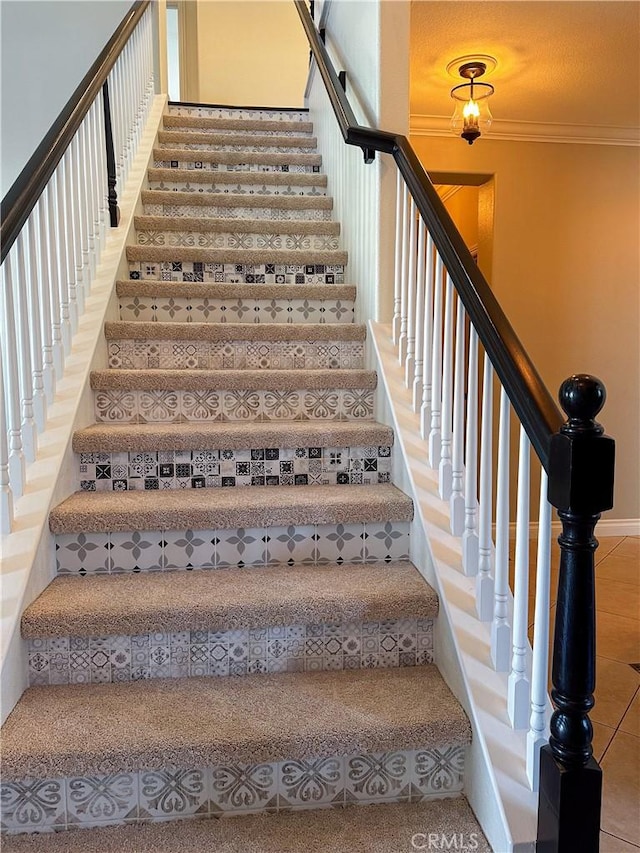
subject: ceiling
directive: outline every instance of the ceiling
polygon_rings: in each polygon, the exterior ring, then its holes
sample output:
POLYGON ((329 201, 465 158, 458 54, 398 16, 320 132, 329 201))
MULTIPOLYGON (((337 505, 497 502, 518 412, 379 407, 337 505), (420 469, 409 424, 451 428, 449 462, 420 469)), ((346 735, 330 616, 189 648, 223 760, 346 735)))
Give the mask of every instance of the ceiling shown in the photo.
POLYGON ((637 145, 640 122, 640 4, 634 0, 586 0, 562 0, 553 3, 546 0, 440 0, 411 0, 411 98, 412 130, 448 130, 448 121, 454 109, 449 90, 462 79, 450 77, 445 68, 456 57, 486 53, 498 60, 496 69, 484 78, 496 87, 490 106, 495 120, 491 135, 570 136, 585 137, 585 141, 625 141, 637 145))

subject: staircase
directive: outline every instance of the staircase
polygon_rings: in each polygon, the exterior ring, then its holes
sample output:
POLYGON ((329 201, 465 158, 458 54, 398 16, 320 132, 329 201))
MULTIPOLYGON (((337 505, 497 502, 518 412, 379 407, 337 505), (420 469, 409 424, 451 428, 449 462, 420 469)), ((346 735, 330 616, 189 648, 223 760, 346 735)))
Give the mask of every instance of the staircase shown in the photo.
POLYGON ((355 288, 350 284, 313 131, 304 111, 170 106, 135 222, 136 243, 127 248, 129 278, 117 283, 120 319, 105 325, 109 367, 92 373, 96 423, 73 437, 79 490, 52 511, 49 524, 56 537, 56 578, 23 615, 22 630, 27 643, 30 686, 3 727, 3 826, 6 850, 86 850, 89 836, 98 850, 345 851, 421 849, 411 837, 473 836, 478 851, 486 844, 462 795, 470 724, 433 663, 437 596, 410 561, 411 500, 392 484, 393 432, 374 420, 375 373, 364 367, 365 327, 354 322, 355 288), (217 818, 234 815, 234 822, 166 824, 183 818, 217 818), (358 804, 388 804, 373 810, 338 808, 358 804), (55 833, 45 846, 33 833, 55 833), (90 836, 59 831, 93 828, 90 836), (295 813, 330 807, 332 812, 295 813))

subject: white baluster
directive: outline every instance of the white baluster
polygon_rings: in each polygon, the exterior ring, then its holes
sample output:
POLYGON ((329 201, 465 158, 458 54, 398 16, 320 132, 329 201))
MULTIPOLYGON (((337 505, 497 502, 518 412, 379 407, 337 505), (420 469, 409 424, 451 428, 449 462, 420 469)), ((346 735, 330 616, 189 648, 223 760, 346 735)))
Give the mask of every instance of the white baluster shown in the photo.
POLYGON ((90 271, 89 278, 90 285, 92 285, 95 276, 99 252, 99 243, 96 202, 94 197, 95 187, 94 164, 92 142, 92 131, 91 120, 93 104, 86 115, 82 127, 86 188, 85 192, 89 253, 89 267, 90 271))
POLYGON ((415 364, 415 337, 416 315, 416 263, 417 259, 416 248, 417 224, 417 209, 412 197, 410 203, 410 249, 408 275, 408 300, 407 323, 407 340, 405 364, 405 384, 408 388, 412 386, 415 364))
POLYGON ((83 178, 82 155, 80 148, 79 131, 73 138, 69 147, 71 168, 70 173, 72 206, 73 212, 73 229, 74 251, 77 309, 79 318, 84 313, 85 305, 85 298, 89 291, 88 247, 86 229, 86 220, 83 207, 83 178))
POLYGON ((530 682, 526 669, 528 597, 529 565, 529 502, 530 444, 524 428, 520 426, 520 435, 517 498, 515 565, 514 600, 514 619, 511 670, 508 681, 508 712, 513 728, 520 729, 527 727, 529 718, 530 696, 530 682))
POLYGON ((440 463, 441 443, 441 417, 442 361, 442 334, 443 262, 438 252, 436 258, 434 281, 433 323, 432 330, 432 355, 431 422, 429 440, 429 463, 432 468, 437 469, 440 463))
POLYGON ((421 437, 426 440, 429 436, 431 413, 432 389, 432 350, 433 328, 433 299, 434 247, 431 235, 427 231, 427 244, 425 254, 425 293, 424 312, 423 377, 422 397, 420 413, 420 427, 421 437))
POLYGON ((501 388, 498 447, 498 461, 496 495, 496 539, 494 593, 494 615, 491 634, 491 651, 493 664, 496 671, 504 672, 509 670, 511 646, 511 627, 508 620, 509 575, 509 477, 510 435, 510 403, 505 390, 501 388))
POLYGON ((27 465, 35 460, 37 451, 37 436, 38 426, 35 419, 34 412, 32 363, 32 342, 30 331, 28 296, 30 290, 26 268, 24 242, 25 230, 23 227, 14 244, 16 250, 14 271, 15 279, 15 302, 17 325, 18 357, 18 370, 22 415, 21 427, 23 448, 27 465))
POLYGON ((63 260, 66 282, 61 295, 61 301, 63 321, 63 341, 65 348, 65 354, 69 354, 71 347, 71 339, 77 330, 79 312, 77 294, 75 254, 75 238, 73 224, 74 216, 72 198, 70 152, 68 148, 58 166, 63 184, 61 195, 63 209, 61 217, 62 228, 58 232, 64 243, 64 256, 63 260), (68 344, 65 319, 69 321, 68 344))
POLYGON ((410 226, 408 206, 409 200, 409 194, 405 183, 403 186, 403 216, 402 221, 403 225, 402 248, 401 289, 401 308, 400 331, 398 342, 398 354, 399 362, 403 363, 406 352, 407 332, 408 300, 408 273, 410 242, 410 226))
POLYGON ((8 457, 9 477, 14 498, 20 498, 24 492, 26 477, 26 462, 22 440, 17 335, 17 321, 13 298, 15 286, 13 278, 11 251, 6 257, 2 269, 2 287, 0 291, 0 323, 2 323, 2 334, 0 338, 0 345, 4 346, 4 362, 7 366, 5 377, 6 414, 8 426, 8 457))
POLYGON ((452 438, 452 474, 450 504, 450 528, 453 536, 462 536, 464 530, 465 504, 463 489, 463 479, 464 471, 463 458, 464 436, 464 410, 465 388, 464 374, 465 362, 465 310, 460 297, 457 301, 454 379, 453 421, 452 438))
POLYGON ((83 258, 83 264, 86 294, 89 294, 95 273, 95 236, 92 231, 93 219, 91 212, 90 197, 90 177, 88 151, 86 140, 87 115, 77 131, 78 144, 79 206, 82 216, 83 258))
POLYGON ((11 532, 13 516, 13 496, 10 482, 9 455, 7 440, 8 433, 3 376, 4 369, 2 355, 2 350, 0 346, 0 535, 5 535, 11 532))
POLYGON ((108 185, 106 159, 106 141, 102 97, 101 93, 94 102, 95 112, 95 142, 98 168, 97 185, 97 194, 99 209, 100 234, 101 246, 104 248, 110 220, 108 206, 108 185))
POLYGON ((547 700, 550 599, 551 543, 551 507, 547 499, 548 479, 546 472, 543 468, 541 474, 536 575, 536 587, 531 695, 531 710, 527 743, 527 774, 532 790, 538 790, 540 749, 548 740, 547 721, 547 700))
POLYGON ((484 355, 480 457, 479 519, 479 550, 478 573, 476 581, 476 602, 478 617, 481 621, 491 621, 493 615, 494 593, 494 584, 492 574, 492 540, 491 536, 492 514, 492 480, 493 474, 492 463, 493 425, 493 369, 486 351, 484 355))
POLYGON ((394 291, 394 302, 392 326, 392 339, 394 345, 398 345, 400 332, 401 312, 401 296, 402 284, 403 214, 404 184, 402 176, 399 170, 397 170, 396 203, 395 242, 395 268, 394 291))
POLYGON ((53 357, 56 379, 60 380, 64 373, 64 351, 62 327, 62 307, 60 301, 60 296, 63 285, 61 278, 61 269, 59 254, 64 248, 58 245, 58 234, 62 240, 57 221, 58 201, 58 181, 57 172, 54 172, 45 190, 46 202, 46 224, 45 231, 47 243, 47 254, 49 270, 49 280, 51 285, 52 325, 53 357))
POLYGON ((31 362, 31 381, 33 413, 38 433, 43 432, 46 421, 46 400, 43 371, 42 323, 41 310, 41 285, 37 262, 38 252, 37 227, 33 210, 23 228, 27 250, 20 258, 20 252, 25 249, 21 240, 18 246, 18 261, 24 268, 24 282, 26 289, 27 320, 29 331, 29 342, 31 362))
POLYGON ((465 453, 465 528, 462 539, 463 568, 467 576, 475 576, 478 570, 479 548, 477 526, 477 472, 478 410, 478 340, 475 328, 471 325, 469 331, 469 356, 467 384, 467 407, 465 453))
POLYGON ((53 357, 53 324, 51 292, 52 288, 49 273, 47 214, 47 188, 45 188, 34 210, 35 220, 37 227, 38 235, 35 248, 31 249, 33 258, 38 270, 38 277, 41 286, 40 295, 42 314, 42 373, 46 403, 52 405, 55 394, 55 367, 53 357))
POLYGON ((447 272, 446 279, 443 360, 443 365, 441 443, 441 456, 439 468, 439 489, 440 497, 444 500, 449 500, 452 492, 452 461, 451 456, 452 434, 452 404, 453 390, 452 386, 453 352, 453 312, 454 290, 449 274, 447 272))
POLYGON ((416 332, 415 351, 416 355, 412 394, 414 412, 419 412, 422 396, 424 361, 424 336, 425 332, 424 323, 425 289, 425 249, 426 229, 423 222, 419 218, 418 223, 418 258, 416 278, 417 295, 416 308, 416 332))

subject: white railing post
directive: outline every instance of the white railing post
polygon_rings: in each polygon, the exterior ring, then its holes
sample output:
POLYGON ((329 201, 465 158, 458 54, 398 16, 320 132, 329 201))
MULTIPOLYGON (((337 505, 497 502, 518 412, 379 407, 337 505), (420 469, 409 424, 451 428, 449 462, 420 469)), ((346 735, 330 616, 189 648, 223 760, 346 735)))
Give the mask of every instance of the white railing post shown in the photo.
POLYGON ((7 423, 3 375, 3 364, 2 349, 0 346, 0 535, 10 534, 13 518, 13 497, 10 479, 9 458, 9 453, 7 441, 7 423))
POLYGON ((464 384, 465 346, 465 310, 460 298, 457 299, 454 380, 453 422, 452 433, 452 478, 450 502, 450 527, 452 535, 461 537, 464 530, 464 508, 463 479, 464 471, 463 456, 464 434, 464 407, 465 389, 464 384))
POLYGON ((35 460, 37 449, 37 425, 34 414, 32 362, 32 342, 30 331, 28 300, 29 288, 25 261, 24 240, 24 228, 18 236, 13 248, 16 252, 15 277, 15 302, 18 351, 18 371, 22 417, 21 426, 23 448, 27 465, 35 460))
POLYGON ((425 281, 425 242, 426 228, 421 218, 418 218, 418 257, 416 277, 417 285, 416 318, 415 364, 412 393, 413 408, 414 412, 418 412, 420 407, 422 390, 424 366, 424 331, 425 281))
POLYGON ((20 235, 18 245, 18 260, 24 270, 24 276, 23 281, 26 285, 27 293, 26 307, 32 372, 31 379, 33 413, 37 430, 40 434, 44 430, 47 416, 46 401, 43 373, 42 318, 41 312, 40 281, 37 262, 38 252, 35 222, 35 209, 31 213, 20 235), (27 256, 19 254, 24 247, 20 238, 26 230, 27 256))
POLYGON ((509 575, 509 477, 510 433, 510 403, 505 390, 501 387, 499 423, 497 480, 496 487, 496 533, 494 595, 494 613, 491 634, 491 654, 494 667, 498 672, 505 672, 509 669, 511 646, 511 627, 508 620, 509 575))
POLYGON ((423 439, 427 439, 430 427, 432 392, 432 341, 433 329, 434 247, 431 235, 427 230, 427 242, 425 254, 425 284, 423 356, 423 380, 420 411, 420 434, 423 439))
POLYGON ((453 354, 453 313, 454 289, 448 272, 446 278, 443 355, 442 411, 441 432, 441 457, 439 467, 439 493, 442 500, 449 500, 452 492, 452 461, 451 457, 452 431, 452 406, 453 390, 452 386, 453 354))
POLYGON ((436 253, 436 262, 435 267, 432 335, 431 408, 431 420, 429 436, 429 464, 434 469, 438 469, 440 461, 441 445, 442 368, 442 328, 443 274, 443 263, 439 253, 436 253))
POLYGON ((415 368, 415 338, 416 316, 416 271, 417 251, 416 247, 417 227, 417 209, 414 201, 411 197, 410 206, 410 249, 408 273, 408 297, 406 353, 404 365, 405 369, 405 384, 407 388, 411 387, 415 368))
POLYGON ((407 334, 408 300, 408 276, 409 254, 410 227, 408 211, 409 193, 405 183, 403 183, 403 197, 402 204, 403 212, 402 223, 403 227, 402 240, 401 288, 401 306, 400 333, 398 341, 398 360, 402 364, 406 350, 407 334))
POLYGON ((0 342, 4 347, 4 356, 3 361, 6 365, 6 383, 5 387, 6 407, 6 414, 8 426, 8 455, 9 477, 14 499, 20 498, 24 492, 26 477, 26 461, 23 444, 20 405, 20 390, 17 336, 17 320, 13 298, 14 286, 12 266, 12 254, 10 250, 2 266, 2 287, 0 293, 0 321, 3 325, 0 342))
POLYGON ((527 672, 526 657, 528 644, 527 629, 529 567, 529 494, 530 472, 530 444, 524 429, 521 425, 520 430, 516 522, 513 647, 512 652, 511 671, 508 681, 508 713, 512 726, 516 729, 526 728, 529 720, 530 698, 530 681, 527 672))
POLYGON ((536 587, 530 716, 526 758, 527 774, 532 790, 538 790, 540 749, 548 740, 547 708, 548 700, 547 684, 548 678, 549 625, 550 615, 551 521, 551 507, 547 499, 548 481, 546 471, 542 468, 541 473, 536 575, 536 587))
POLYGON ((394 290, 394 301, 392 327, 392 340, 394 345, 397 346, 399 341, 401 317, 401 310, 403 243, 403 212, 404 184, 402 176, 399 170, 397 170, 396 199, 395 242, 395 267, 394 290))
POLYGON ((78 285, 76 277, 76 268, 74 250, 76 240, 73 225, 74 215, 72 199, 71 178, 71 160, 70 149, 67 149, 58 166, 62 180, 63 188, 61 194, 63 209, 61 217, 62 225, 61 236, 64 242, 64 266, 66 277, 66 285, 64 289, 65 299, 61 300, 63 307, 63 341, 65 345, 65 355, 69 354, 71 346, 71 339, 77 330, 79 313, 78 306, 78 285), (68 338, 68 349, 64 326, 64 316, 65 306, 68 312, 69 327, 68 338))
POLYGON ((35 220, 38 232, 36 246, 32 251, 32 256, 34 263, 38 270, 38 277, 41 286, 39 296, 42 308, 42 321, 41 325, 42 343, 43 378, 46 405, 52 405, 55 395, 56 374, 53 353, 53 320, 51 284, 47 254, 48 250, 47 201, 46 187, 34 210, 35 220))
POLYGON ((465 453, 465 527, 462 539, 462 558, 464 571, 467 576, 475 576, 478 570, 478 560, 479 556, 477 522, 477 449, 478 437, 477 433, 478 423, 478 338, 475 329, 471 324, 469 331, 469 353, 467 387, 467 407, 465 453))
POLYGON ((490 621, 493 615, 494 583, 491 573, 492 565, 492 541, 491 534, 492 512, 492 480, 493 476, 492 461, 493 426, 493 369, 487 353, 485 351, 483 371, 482 414, 480 452, 479 526, 479 552, 478 573, 476 581, 476 602, 478 617, 481 621, 490 621))

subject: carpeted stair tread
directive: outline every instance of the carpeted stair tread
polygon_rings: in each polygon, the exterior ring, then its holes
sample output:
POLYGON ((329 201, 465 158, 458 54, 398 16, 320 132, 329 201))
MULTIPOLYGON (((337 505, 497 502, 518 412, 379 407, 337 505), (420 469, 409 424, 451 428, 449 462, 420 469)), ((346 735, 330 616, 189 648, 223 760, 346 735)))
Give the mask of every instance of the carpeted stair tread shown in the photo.
POLYGON ((44 778, 98 772, 105 773, 172 764, 184 767, 202 767, 228 762, 274 762, 291 758, 322 757, 469 743, 471 730, 466 715, 433 665, 393 669, 300 673, 283 673, 231 678, 158 679, 121 684, 32 687, 25 692, 3 727, 3 781, 31 776, 44 778))
POLYGON ((312 133, 313 126, 312 122, 262 119, 235 119, 169 114, 163 116, 163 122, 164 128, 195 128, 201 130, 234 130, 242 132, 253 131, 264 131, 308 133, 312 133))
POLYGON ((279 166, 284 164, 302 166, 322 166, 322 156, 314 153, 245 152, 198 149, 176 147, 174 148, 155 148, 153 154, 155 161, 169 161, 218 163, 222 165, 236 165, 253 164, 279 166))
POLYGON ((160 130, 158 134, 159 143, 168 145, 175 144, 200 144, 220 147, 229 146, 248 146, 252 148, 261 147, 307 148, 311 150, 315 149, 317 145, 317 138, 307 136, 284 136, 262 135, 243 133, 235 133, 216 134, 210 131, 196 132, 198 131, 160 130))
POLYGON ((71 833, 48 833, 38 836, 7 836, 4 841, 4 853, 208 853, 349 853, 416 853, 417 845, 428 844, 429 834, 440 844, 465 843, 477 853, 491 853, 491 849, 465 797, 450 797, 425 802, 364 805, 335 809, 322 809, 239 817, 228 820, 185 820, 154 824, 86 829, 71 833))
POLYGON ((133 340, 236 341, 330 341, 363 342, 366 337, 366 325, 353 323, 331 324, 219 323, 194 322, 128 321, 123 320, 104 323, 105 336, 107 340, 133 340))
POLYGON ((77 491, 51 510, 48 524, 53 533, 104 532, 142 530, 162 530, 250 528, 290 525, 409 521, 413 518, 413 502, 394 486, 389 484, 370 485, 254 486, 250 488, 200 489, 153 491, 97 492, 77 491))
POLYGON ((262 196, 227 193, 223 194, 203 193, 154 189, 142 191, 141 195, 143 204, 195 205, 202 206, 255 208, 266 208, 287 210, 302 209, 318 209, 329 210, 333 209, 333 198, 328 196, 284 196, 280 195, 262 196))
POLYGON ((377 372, 357 369, 297 369, 285 370, 275 369, 265 370, 259 369, 193 370, 171 369, 112 369, 92 371, 90 381, 93 390, 270 390, 364 389, 375 389, 377 382, 377 372))
POLYGON ((437 596, 410 562, 367 564, 333 564, 313 567, 284 567, 161 572, 56 578, 26 610, 22 618, 22 635, 26 638, 79 636, 136 635, 152 632, 222 631, 292 625, 361 623, 387 620, 436 618, 438 607, 437 596))
POLYGON ((76 453, 91 452, 155 451, 188 450, 247 449, 249 444, 254 448, 339 447, 366 447, 393 446, 394 434, 391 428, 375 422, 341 421, 333 422, 253 422, 248 432, 246 424, 235 422, 206 422, 200 423, 119 425, 95 424, 73 433, 73 449, 76 453))
POLYGON ((327 174, 308 172, 275 172, 220 171, 155 167, 148 170, 148 178, 151 183, 161 181, 199 183, 249 185, 302 186, 310 186, 327 187, 327 174))
POLYGON ((233 220, 222 218, 207 217, 157 216, 143 215, 135 217, 134 222, 137 231, 184 232, 188 231, 226 233, 231 231, 235 233, 269 234, 275 231, 280 234, 295 234, 331 236, 340 236, 340 223, 332 221, 285 220, 245 219, 233 220))
POLYGON ((292 299, 335 300, 355 301, 357 288, 353 285, 307 284, 248 284, 197 282, 172 282, 157 280, 126 279, 116 282, 117 296, 153 296, 178 298, 183 297, 196 297, 212 299, 230 299, 287 300, 292 299))
POLYGON ((185 247, 172 247, 129 245, 126 248, 127 261, 141 261, 147 263, 198 262, 220 264, 239 264, 258 265, 268 263, 279 265, 295 265, 299 266, 314 265, 345 266, 348 259, 347 252, 339 250, 303 250, 261 249, 245 249, 185 247))

